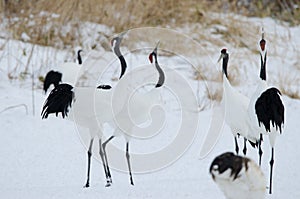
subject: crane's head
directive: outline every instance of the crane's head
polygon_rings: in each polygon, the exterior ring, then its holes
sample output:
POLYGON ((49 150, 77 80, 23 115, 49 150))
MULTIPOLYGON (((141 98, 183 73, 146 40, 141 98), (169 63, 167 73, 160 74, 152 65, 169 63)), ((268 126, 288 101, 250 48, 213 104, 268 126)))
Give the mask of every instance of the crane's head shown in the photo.
POLYGON ((209 171, 212 176, 213 180, 216 180, 216 178, 220 178, 229 179, 233 180, 237 178, 242 169, 242 167, 250 161, 248 158, 244 158, 240 156, 238 156, 231 152, 226 152, 216 157, 211 164, 209 171), (225 172, 228 171, 230 172, 225 172))
POLYGON ((120 46, 120 44, 124 36, 127 32, 128 31, 125 31, 121 33, 117 36, 115 37, 111 40, 111 45, 113 52, 117 54, 119 52, 115 51, 118 50, 120 46))
POLYGON ((265 47, 266 44, 266 40, 264 38, 264 29, 262 26, 262 32, 261 37, 262 35, 260 42, 259 42, 261 50, 263 53, 265 50, 266 45, 265 47))
POLYGON ((228 49, 224 48, 221 50, 221 54, 217 62, 219 62, 219 61, 227 56, 228 56, 227 50, 228 49))
POLYGON ((157 49, 160 43, 160 41, 158 41, 156 46, 153 51, 149 54, 149 60, 152 64, 153 62, 153 56, 155 60, 156 58, 157 60, 157 49))
POLYGON ((264 40, 263 38, 261 39, 259 44, 260 44, 261 51, 264 52, 265 50, 266 44, 266 40, 264 40))

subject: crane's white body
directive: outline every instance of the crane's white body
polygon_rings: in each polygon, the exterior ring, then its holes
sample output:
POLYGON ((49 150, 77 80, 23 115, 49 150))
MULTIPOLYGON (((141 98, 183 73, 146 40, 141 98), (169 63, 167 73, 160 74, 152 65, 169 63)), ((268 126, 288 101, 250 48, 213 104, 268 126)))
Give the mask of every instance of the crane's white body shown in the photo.
POLYGON ((125 140, 128 141, 132 135, 132 131, 135 126, 140 125, 146 122, 151 121, 151 108, 157 105, 162 106, 163 104, 161 96, 161 88, 155 88, 147 92, 143 93, 139 92, 135 93, 129 97, 125 98, 126 99, 125 103, 122 103, 122 107, 118 108, 118 112, 113 111, 114 118, 113 123, 109 124, 114 127, 115 130, 113 134, 115 136, 120 136, 120 135, 124 136, 125 140))
POLYGON ((100 140, 102 137, 102 128, 104 123, 112 121, 113 117, 110 110, 111 108, 111 102, 112 89, 109 90, 93 88, 94 87, 77 87, 76 84, 80 76, 81 68, 82 66, 75 63, 68 62, 63 64, 60 68, 62 74, 62 83, 66 83, 73 86, 74 98, 70 111, 67 118, 68 119, 75 122, 76 124, 89 129, 91 139, 97 135, 100 140))
POLYGON ((222 105, 224 113, 225 121, 230 128, 234 136, 240 135, 249 140, 255 143, 256 141, 250 133, 249 135, 249 118, 247 110, 248 110, 250 100, 249 99, 249 98, 242 94, 232 87, 229 81, 226 77, 227 76, 223 75, 223 100, 222 105))
POLYGON ((113 115, 111 109, 111 102, 112 90, 97 89, 90 87, 76 87, 73 89, 74 93, 74 99, 72 105, 70 109, 69 117, 66 117, 73 121, 80 126, 88 128, 90 133, 91 138, 93 138, 97 135, 100 140, 102 136, 103 127, 104 123, 109 123, 113 121, 113 115))

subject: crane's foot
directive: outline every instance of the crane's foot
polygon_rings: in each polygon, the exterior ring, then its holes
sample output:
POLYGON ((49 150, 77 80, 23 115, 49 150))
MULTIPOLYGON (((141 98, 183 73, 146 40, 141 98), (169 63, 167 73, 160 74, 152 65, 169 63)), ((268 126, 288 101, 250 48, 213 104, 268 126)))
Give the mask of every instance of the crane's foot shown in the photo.
POLYGON ((107 183, 112 183, 112 178, 110 177, 107 178, 107 183))
POLYGON ((134 185, 134 183, 132 178, 130 178, 130 183, 133 187, 134 185))

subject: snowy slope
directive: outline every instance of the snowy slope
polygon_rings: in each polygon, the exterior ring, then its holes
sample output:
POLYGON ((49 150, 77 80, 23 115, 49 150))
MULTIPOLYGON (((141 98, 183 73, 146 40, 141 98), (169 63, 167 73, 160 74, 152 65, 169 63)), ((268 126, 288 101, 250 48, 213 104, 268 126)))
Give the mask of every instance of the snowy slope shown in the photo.
MULTIPOLYGON (((45 96, 40 88, 41 83, 35 81, 34 92, 31 91, 31 79, 17 77, 26 66, 18 67, 19 73, 12 67, 27 61, 28 56, 22 56, 17 52, 20 47, 30 49, 32 45, 15 41, 11 43, 8 49, 2 50, 2 58, 0 62, 5 65, 0 72, 0 111, 6 110, 0 113, 0 147, 1 151, 0 162, 0 192, 1 198, 13 199, 18 198, 30 199, 35 198, 155 198, 225 198, 208 173, 209 165, 216 156, 226 151, 234 151, 233 138, 229 128, 225 125, 220 139, 210 154, 203 159, 199 159, 200 148, 205 137, 211 117, 212 111, 209 107, 204 111, 197 113, 199 117, 197 133, 191 145, 181 158, 170 165, 157 171, 139 174, 134 174, 135 186, 130 186, 127 173, 112 169, 113 185, 109 188, 104 188, 105 183, 102 165, 96 160, 92 161, 91 187, 87 189, 83 188, 86 176, 86 158, 85 138, 81 138, 76 127, 73 122, 59 118, 51 117, 46 120, 41 120, 40 112, 45 96), (10 80, 6 75, 11 72, 17 80, 10 80), (34 99, 35 114, 33 115, 32 99, 34 99), (29 109, 27 114, 23 104, 29 109), (17 58, 8 59, 7 55, 17 58), (21 105, 14 108, 15 105, 21 105)), ((298 132, 298 120, 300 113, 300 101, 284 96, 286 108, 286 121, 284 134, 277 139, 275 157, 275 167, 273 182, 273 194, 266 197, 277 199, 286 198, 291 199, 300 198, 300 175, 298 171, 300 145, 297 143, 300 136, 298 132)), ((174 109, 169 94, 164 93, 169 119, 161 137, 147 141, 134 140, 131 145, 131 151, 136 152, 151 150, 157 150, 170 142, 176 135, 172 134, 179 113, 174 109)), ((57 56, 57 59, 49 60, 43 60, 40 54, 34 54, 29 69, 32 66, 37 75, 43 75, 50 67, 61 63, 57 60, 64 60, 69 54, 63 51, 56 52, 50 48, 35 47, 43 51, 57 56), (42 63, 48 66, 41 69, 42 63)), ((180 69, 185 67, 184 75, 195 92, 197 91, 197 82, 193 80, 191 67, 180 59, 173 59, 169 57, 160 57, 159 61, 168 66, 175 66, 180 69)), ((255 76, 259 67, 255 67, 244 71, 249 80, 246 84, 242 84, 238 88, 248 96, 255 87, 255 76)), ((282 58, 278 54, 271 56, 274 49, 270 49, 269 65, 274 66, 275 70, 267 69, 274 72, 269 75, 272 82, 276 85, 276 76, 282 65, 282 58)), ((264 150, 262 169, 268 178, 269 172, 269 149, 268 140, 263 144, 264 150)), ((294 64, 298 55, 291 49, 286 53, 289 57, 288 61, 284 62, 295 74, 299 73, 294 64)), ((148 55, 142 53, 132 56, 128 55, 129 65, 144 63, 148 55)), ((122 149, 126 147, 123 138, 118 138, 111 143, 122 149)), ((253 60, 257 60, 257 54, 252 56, 248 56, 249 60, 245 60, 241 70, 244 70, 244 66, 251 65, 253 60)), ((248 156, 257 162, 258 158, 257 152, 249 147, 248 156)), ((117 65, 116 60, 111 64, 112 53, 106 53, 104 63, 117 65)), ((297 38, 300 27, 290 29, 292 38, 297 38)), ((264 29, 271 29, 273 22, 268 19, 263 22, 269 26, 264 29)), ((219 47, 215 47, 217 51, 212 57, 216 60, 219 54, 219 47)), ((242 61, 231 58, 230 64, 235 64, 242 61)), ((291 39, 293 45, 298 46, 300 41, 291 39)), ((283 50, 286 45, 282 43, 277 49, 283 50)), ((210 72, 219 73, 213 66, 210 72)), ((282 28, 279 32, 283 35, 286 29, 282 28)), ((125 155, 120 157, 120 161, 125 161, 125 155)), ((116 75, 115 71, 111 69, 110 73, 116 75)), ((200 92, 204 92, 204 88, 200 87, 200 92)), ((205 59, 200 57, 200 62, 205 59)))

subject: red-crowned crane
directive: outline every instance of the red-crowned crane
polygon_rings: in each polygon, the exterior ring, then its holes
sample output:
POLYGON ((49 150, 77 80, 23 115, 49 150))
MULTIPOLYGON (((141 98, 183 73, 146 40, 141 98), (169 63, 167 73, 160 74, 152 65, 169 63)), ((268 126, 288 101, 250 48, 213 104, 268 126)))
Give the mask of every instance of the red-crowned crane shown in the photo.
POLYGON ((227 71, 229 56, 226 49, 222 49, 220 57, 218 62, 223 59, 222 67, 223 79, 223 91, 222 106, 224 113, 225 117, 225 121, 230 128, 233 134, 235 143, 235 150, 237 155, 239 152, 237 137, 241 135, 244 139, 244 147, 243 152, 245 156, 247 150, 246 145, 247 139, 254 148, 257 141, 255 138, 249 135, 249 117, 247 111, 249 104, 250 99, 245 96, 232 87, 229 81, 227 71))
MULTIPOLYGON (((111 102, 112 90, 110 85, 101 85, 96 88, 88 87, 77 87, 75 86, 81 66, 82 60, 81 62, 80 51, 78 51, 78 64, 74 63, 64 63, 61 68, 62 69, 61 73, 54 72, 55 75, 46 78, 44 87, 46 91, 50 84, 53 83, 53 80, 58 81, 60 75, 63 79, 61 84, 54 82, 55 87, 48 96, 43 106, 41 115, 42 119, 46 119, 49 114, 55 114, 57 117, 60 112, 62 117, 66 117, 82 127, 86 127, 89 131, 90 137, 90 141, 87 153, 88 157, 87 176, 87 180, 84 187, 89 187, 92 150, 94 140, 98 138, 99 146, 99 153, 102 161, 107 183, 106 186, 110 186, 112 182, 110 173, 106 164, 105 157, 102 147, 103 124, 113 121, 114 116, 111 110, 111 102)), ((122 61, 124 59, 120 52, 119 47, 124 34, 121 34, 113 39, 113 50, 119 58, 121 65, 121 73, 120 78, 123 76, 126 70, 126 63, 122 61)))
POLYGON ((272 194, 272 180, 274 160, 274 150, 276 137, 282 133, 284 125, 285 110, 283 102, 281 98, 281 92, 275 87, 268 87, 266 80, 266 63, 267 59, 266 42, 264 38, 264 32, 262 38, 260 42, 260 55, 261 61, 260 72, 257 89, 256 90, 251 98, 248 110, 249 115, 251 124, 251 132, 256 133, 256 137, 259 138, 259 164, 261 164, 261 158, 262 154, 261 143, 264 135, 268 135, 271 148, 270 173, 270 178, 269 193, 272 194))
MULTIPOLYGON (((138 123, 141 122, 141 123, 147 121, 149 116, 149 109, 154 105, 161 104, 161 90, 163 85, 165 81, 165 77, 164 73, 162 69, 158 63, 157 56, 157 50, 159 43, 158 43, 154 50, 150 53, 149 58, 150 62, 155 64, 156 69, 159 74, 159 78, 155 86, 149 91, 145 93, 136 93, 132 99, 129 105, 131 110, 133 122, 134 121, 138 123)), ((103 149, 106 155, 106 146, 111 140, 117 136, 122 135, 124 136, 126 143, 125 152, 126 150, 126 157, 129 174, 130 180, 130 185, 134 185, 130 160, 129 146, 130 136, 130 132, 134 129, 134 124, 128 124, 127 119, 128 121, 127 110, 128 107, 125 107, 120 113, 116 115, 116 121, 120 121, 127 124, 125 133, 123 129, 121 129, 117 126, 115 126, 115 130, 112 136, 107 139, 103 144, 103 149)))

